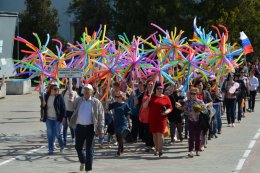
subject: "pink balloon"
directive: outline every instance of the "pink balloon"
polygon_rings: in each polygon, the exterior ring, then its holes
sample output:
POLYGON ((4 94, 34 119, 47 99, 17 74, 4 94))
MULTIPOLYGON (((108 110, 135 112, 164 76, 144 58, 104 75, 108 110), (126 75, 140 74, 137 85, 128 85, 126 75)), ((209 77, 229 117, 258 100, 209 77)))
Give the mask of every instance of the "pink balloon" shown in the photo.
POLYGON ((237 89, 238 87, 239 89, 239 83, 235 82, 233 86, 237 89))
POLYGON ((233 85, 229 90, 229 93, 234 94, 237 88, 233 85))

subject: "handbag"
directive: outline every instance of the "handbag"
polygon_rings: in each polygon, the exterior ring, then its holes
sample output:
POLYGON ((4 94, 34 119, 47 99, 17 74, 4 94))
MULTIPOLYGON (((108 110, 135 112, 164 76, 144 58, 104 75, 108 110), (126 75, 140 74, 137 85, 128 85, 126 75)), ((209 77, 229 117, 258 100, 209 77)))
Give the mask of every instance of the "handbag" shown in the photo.
POLYGON ((209 114, 203 113, 201 112, 199 116, 199 124, 200 128, 204 131, 208 130, 210 127, 209 119, 210 120, 209 114))
POLYGON ((208 110, 209 114, 210 119, 211 118, 215 115, 216 111, 212 105, 208 110))
POLYGON ((41 107, 40 110, 40 121, 45 122, 46 122, 46 119, 44 113, 44 108, 41 107))
POLYGON ((168 126, 167 125, 164 131, 164 135, 163 133, 164 137, 169 137, 170 135, 170 131, 168 126))

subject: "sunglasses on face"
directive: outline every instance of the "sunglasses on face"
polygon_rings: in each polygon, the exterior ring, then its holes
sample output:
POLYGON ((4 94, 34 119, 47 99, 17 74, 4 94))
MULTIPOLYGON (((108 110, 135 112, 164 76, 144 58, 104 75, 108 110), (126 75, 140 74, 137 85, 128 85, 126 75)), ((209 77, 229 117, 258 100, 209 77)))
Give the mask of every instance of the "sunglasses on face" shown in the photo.
POLYGON ((192 92, 191 91, 190 95, 196 95, 196 93, 192 92))
POLYGON ((54 88, 51 90, 57 91, 58 89, 59 88, 54 88))

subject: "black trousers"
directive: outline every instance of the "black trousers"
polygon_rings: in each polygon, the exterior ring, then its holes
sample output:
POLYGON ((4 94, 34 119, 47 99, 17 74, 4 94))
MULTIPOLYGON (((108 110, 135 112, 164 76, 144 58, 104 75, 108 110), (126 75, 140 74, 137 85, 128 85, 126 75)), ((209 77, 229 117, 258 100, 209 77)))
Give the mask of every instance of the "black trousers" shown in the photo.
POLYGON ((119 153, 123 153, 124 149, 123 136, 123 134, 119 133, 116 132, 116 136, 118 144, 118 151, 119 153))
POLYGON ((133 116, 132 118, 131 116, 132 124, 132 128, 131 133, 132 139, 133 141, 137 141, 137 138, 139 134, 139 130, 140 124, 139 117, 137 116, 133 116))
POLYGON ((93 157, 94 146, 93 148, 94 142, 94 136, 95 134, 94 129, 94 125, 81 125, 77 124, 75 131, 76 141, 75 148, 77 152, 80 163, 85 164, 85 170, 88 171, 92 171, 93 157), (86 151, 84 156, 83 147, 85 140, 86 142, 86 151))
POLYGON ((154 147, 153 137, 151 132, 150 131, 149 124, 147 123, 143 123, 143 132, 145 144, 147 147, 152 147, 150 148, 154 147))
POLYGON ((249 97, 250 97, 248 101, 249 103, 249 109, 254 110, 255 105, 255 101, 256 93, 258 92, 254 91, 250 91, 250 93, 249 97))

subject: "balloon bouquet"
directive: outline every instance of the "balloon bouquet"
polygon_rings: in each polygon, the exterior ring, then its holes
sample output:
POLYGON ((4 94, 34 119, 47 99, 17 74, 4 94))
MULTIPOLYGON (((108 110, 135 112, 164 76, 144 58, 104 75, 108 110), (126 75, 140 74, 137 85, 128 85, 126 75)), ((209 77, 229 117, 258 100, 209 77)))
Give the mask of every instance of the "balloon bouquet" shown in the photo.
MULTIPOLYGON (((59 78, 58 74, 59 68, 73 68, 82 69, 82 77, 79 79, 84 83, 91 83, 106 88, 101 100, 105 98, 108 94, 113 81, 116 80, 124 83, 124 89, 134 89, 136 81, 151 78, 158 81, 163 84, 169 83, 175 85, 175 81, 181 78, 185 79, 183 91, 183 95, 189 88, 190 80, 197 77, 199 73, 207 80, 209 75, 215 75, 218 83, 221 76, 224 76, 230 72, 234 72, 241 64, 240 60, 243 54, 243 49, 237 48, 236 44, 231 45, 228 41, 228 32, 225 26, 219 25, 219 27, 213 26, 217 33, 214 37, 211 31, 207 33, 201 27, 197 27, 195 17, 194 22, 194 34, 192 39, 188 39, 183 36, 184 31, 177 32, 176 28, 170 32, 161 28, 154 24, 150 24, 158 30, 147 38, 133 37, 130 41, 125 34, 119 36, 119 41, 111 40, 106 37, 106 26, 100 26, 99 30, 94 32, 90 36, 86 28, 82 36, 81 40, 76 42, 76 44, 68 43, 65 48, 58 39, 51 39, 56 44, 56 51, 52 51, 47 47, 50 40, 50 36, 48 34, 45 44, 41 44, 41 39, 34 33, 38 42, 37 46, 19 36, 14 39, 26 45, 29 50, 20 50, 27 55, 21 60, 16 60, 15 69, 18 71, 17 76, 26 74, 30 76, 26 79, 34 80, 39 85, 34 89, 38 91, 42 85, 55 81, 62 85, 68 80, 59 78), (219 32, 221 28, 225 31, 223 33, 219 32)), ((230 89, 232 93, 237 87, 237 85, 230 89)))

